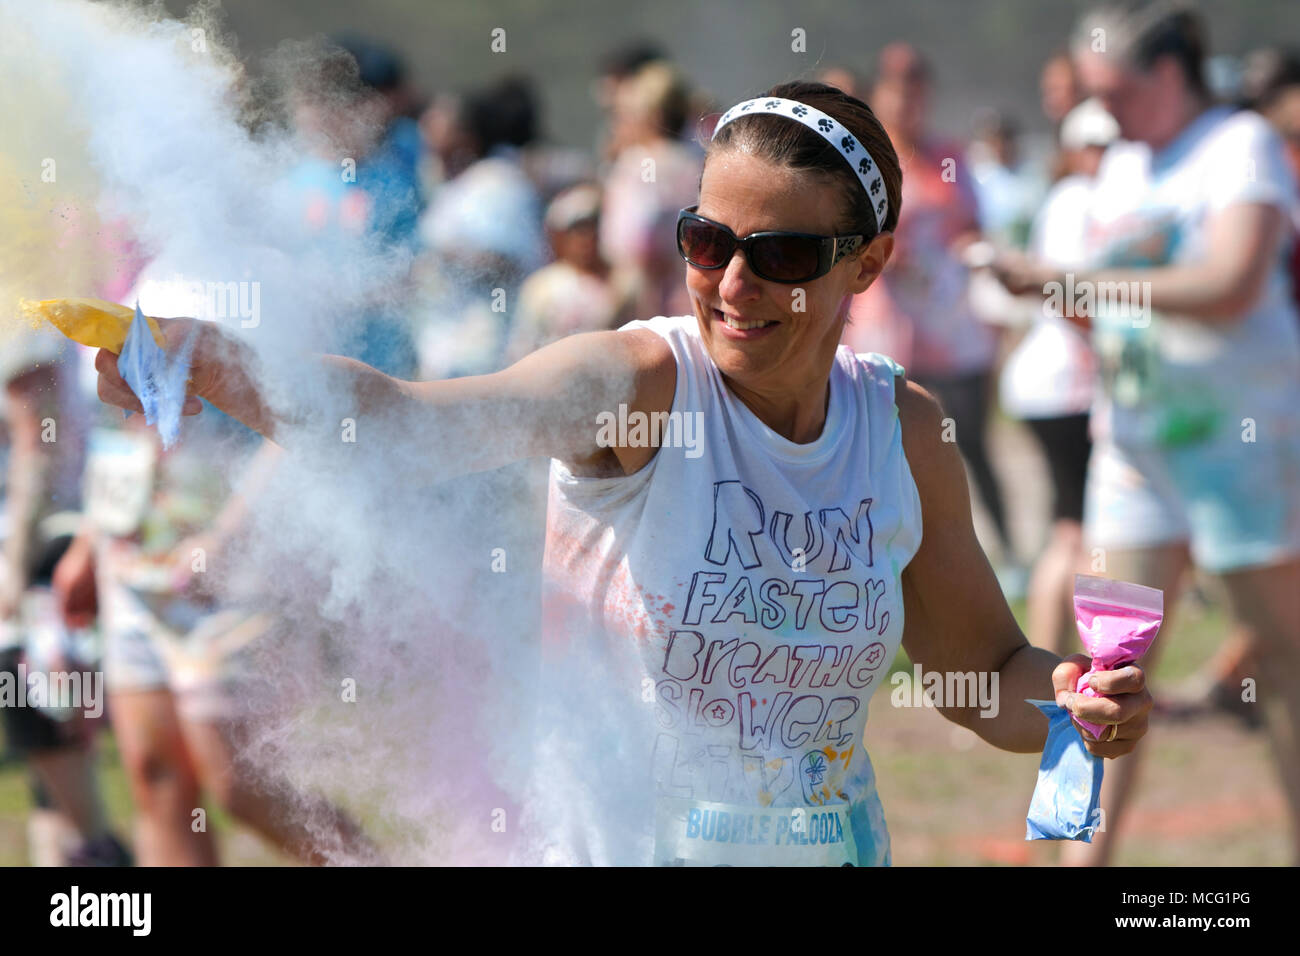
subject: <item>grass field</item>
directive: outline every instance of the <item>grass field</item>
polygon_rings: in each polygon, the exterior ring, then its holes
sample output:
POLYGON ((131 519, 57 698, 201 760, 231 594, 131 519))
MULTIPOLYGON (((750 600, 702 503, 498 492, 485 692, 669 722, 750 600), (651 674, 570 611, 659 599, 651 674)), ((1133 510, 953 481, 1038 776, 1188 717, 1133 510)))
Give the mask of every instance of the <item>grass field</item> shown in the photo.
MULTIPOLYGON (((1024 817, 1035 782, 1038 756, 998 752, 928 709, 896 708, 889 704, 889 687, 881 687, 872 703, 866 736, 891 832, 895 865, 1051 864, 1056 856, 1053 844, 1024 842, 1024 817)), ((1179 726, 1153 722, 1149 737, 1152 744, 1132 815, 1126 820, 1117 863, 1133 865, 1285 865, 1288 861, 1284 807, 1263 734, 1247 732, 1235 718, 1219 717, 1179 726)), ((1219 610, 1188 599, 1179 608, 1155 676, 1156 691, 1192 673, 1222 638, 1226 624, 1219 610)), ((11 761, 0 767, 0 865, 15 866, 27 863, 25 821, 30 801, 25 769, 11 761)), ((217 836, 223 863, 273 866, 289 862, 218 810, 209 808, 209 824, 217 836)), ((101 737, 101 782, 111 817, 120 834, 130 834, 131 798, 110 735, 101 737)), ((911 669, 902 654, 894 669, 911 669)), ((1012 605, 1023 624, 1023 602, 1012 605)))
MULTIPOLYGON (((1039 755, 1009 754, 992 748, 931 710, 894 708, 882 688, 873 699, 866 735, 892 836, 894 865, 1053 864, 1057 846, 1045 841, 1025 842, 1025 816, 1035 781, 1039 755)), ((1286 865, 1291 862, 1284 803, 1263 732, 1251 732, 1235 717, 1214 716, 1179 725, 1154 718, 1148 735, 1149 749, 1134 802, 1122 825, 1115 864, 1138 866, 1229 866, 1286 865)), ((1172 629, 1158 639, 1166 642, 1152 682, 1154 694, 1192 673, 1222 640, 1227 624, 1220 610, 1187 599, 1179 606, 1172 629)), ((1023 625, 1023 605, 1014 606, 1023 625)))

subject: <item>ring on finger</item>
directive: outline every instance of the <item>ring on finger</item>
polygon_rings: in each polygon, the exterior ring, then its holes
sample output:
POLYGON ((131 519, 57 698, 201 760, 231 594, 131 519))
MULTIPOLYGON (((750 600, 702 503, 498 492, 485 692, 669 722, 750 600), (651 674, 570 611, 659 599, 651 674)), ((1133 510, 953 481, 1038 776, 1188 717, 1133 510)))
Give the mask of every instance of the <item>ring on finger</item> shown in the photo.
POLYGON ((1102 738, 1102 742, 1112 742, 1116 739, 1118 731, 1118 725, 1110 725, 1109 734, 1108 736, 1102 738))

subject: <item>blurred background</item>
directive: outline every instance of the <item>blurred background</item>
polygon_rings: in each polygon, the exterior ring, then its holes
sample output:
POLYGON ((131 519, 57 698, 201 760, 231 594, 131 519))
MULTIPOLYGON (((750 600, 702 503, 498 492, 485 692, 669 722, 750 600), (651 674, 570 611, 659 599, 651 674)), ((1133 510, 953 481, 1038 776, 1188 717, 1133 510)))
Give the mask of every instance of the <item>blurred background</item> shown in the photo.
MULTIPOLYGON (((1080 0, 978 0, 931 0, 857 8, 822 0, 793 4, 769 1, 691 3, 672 0, 622 8, 569 0, 544 3, 516 0, 473 3, 378 0, 360 18, 353 4, 294 0, 265 4, 252 0, 223 0, 221 7, 245 57, 257 57, 285 39, 359 29, 391 45, 409 65, 414 86, 426 92, 477 84, 507 70, 520 70, 537 78, 546 132, 559 143, 586 147, 601 125, 592 107, 591 84, 604 54, 633 40, 651 40, 686 70, 692 82, 713 94, 725 107, 750 92, 833 65, 868 71, 877 52, 892 40, 905 39, 923 46, 933 61, 937 86, 945 92, 935 102, 935 125, 953 133, 966 132, 976 108, 992 106, 1013 112, 1028 129, 1046 130, 1037 106, 1040 61, 1063 44, 1077 16, 1092 5, 1080 0), (507 30, 507 53, 488 55, 489 32, 498 26, 507 30), (806 53, 791 52, 791 30, 806 30, 806 53)), ((1210 1, 1201 3, 1215 52, 1240 53, 1290 37, 1300 28, 1300 13, 1286 0, 1210 1)), ((189 6, 178 0, 166 0, 167 10, 182 14, 189 6)))

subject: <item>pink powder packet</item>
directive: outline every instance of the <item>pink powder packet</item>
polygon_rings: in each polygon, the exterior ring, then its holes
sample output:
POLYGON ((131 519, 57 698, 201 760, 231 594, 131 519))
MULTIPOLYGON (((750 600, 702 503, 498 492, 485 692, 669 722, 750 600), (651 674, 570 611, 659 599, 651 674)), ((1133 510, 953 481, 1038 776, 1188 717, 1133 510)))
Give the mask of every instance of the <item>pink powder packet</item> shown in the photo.
MULTIPOLYGON (((1076 574, 1074 600, 1077 627, 1084 647, 1091 658, 1091 668, 1078 680, 1077 692, 1093 697, 1101 696, 1088 685, 1094 672, 1118 669, 1137 662, 1144 656, 1158 632, 1163 618, 1163 593, 1159 590, 1130 583, 1076 574)), ((1077 718, 1076 722, 1100 740, 1109 725, 1097 725, 1077 718)))

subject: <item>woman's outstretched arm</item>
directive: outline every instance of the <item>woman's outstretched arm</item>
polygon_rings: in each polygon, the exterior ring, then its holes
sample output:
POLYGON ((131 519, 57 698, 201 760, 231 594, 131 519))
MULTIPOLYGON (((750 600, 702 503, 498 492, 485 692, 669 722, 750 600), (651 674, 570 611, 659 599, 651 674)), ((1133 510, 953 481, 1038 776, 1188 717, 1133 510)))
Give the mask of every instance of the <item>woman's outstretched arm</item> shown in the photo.
MULTIPOLYGON (((634 473, 653 457, 653 449, 601 446, 598 416, 625 404, 630 411, 667 411, 672 405, 676 366, 667 344, 651 331, 633 330, 574 335, 539 350, 506 369, 492 374, 418 383, 393 378, 363 363, 338 356, 316 356, 320 374, 312 377, 314 393, 328 398, 333 411, 352 419, 356 446, 375 435, 395 473, 413 481, 434 481, 540 456, 558 457, 594 474, 634 473)), ((269 439, 291 448, 327 449, 339 444, 339 421, 323 417, 310 398, 289 399, 290 407, 273 406, 258 379, 259 364, 253 350, 221 327, 188 319, 160 320, 170 351, 198 327, 186 414, 201 411, 200 397, 269 439)), ((101 400, 122 408, 140 411, 140 402, 117 371, 117 355, 102 349, 96 358, 101 400)))

